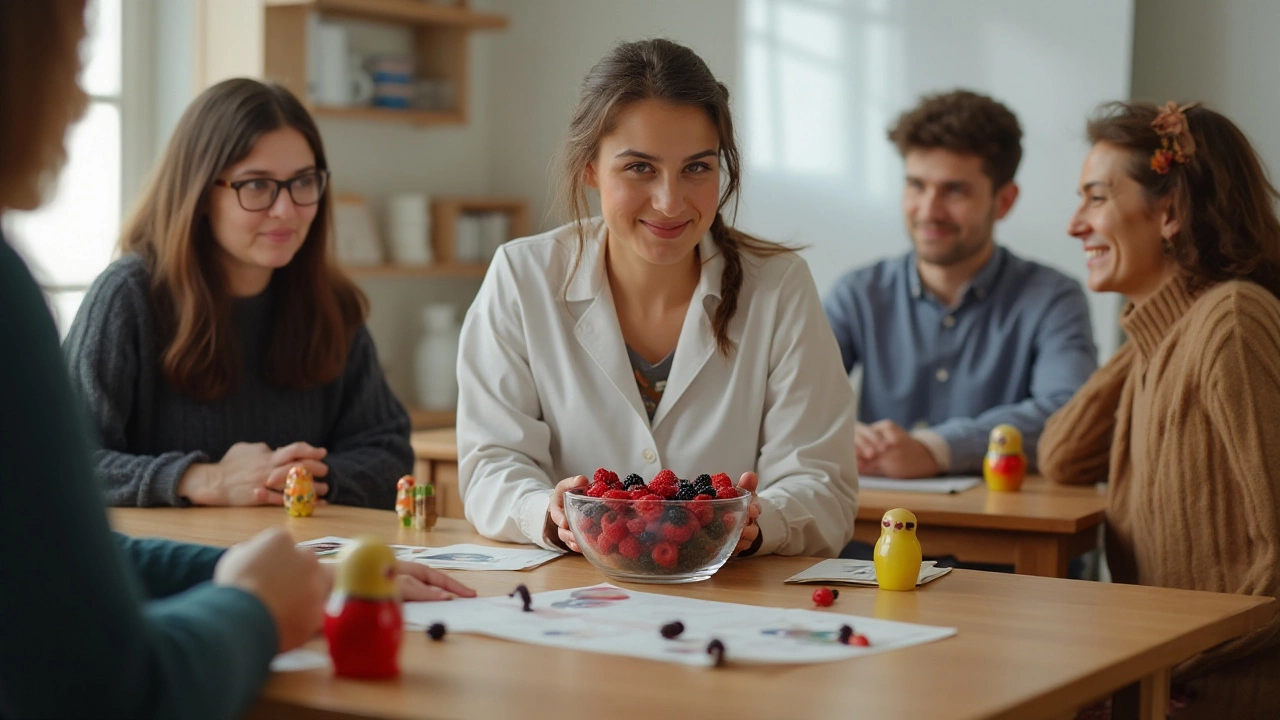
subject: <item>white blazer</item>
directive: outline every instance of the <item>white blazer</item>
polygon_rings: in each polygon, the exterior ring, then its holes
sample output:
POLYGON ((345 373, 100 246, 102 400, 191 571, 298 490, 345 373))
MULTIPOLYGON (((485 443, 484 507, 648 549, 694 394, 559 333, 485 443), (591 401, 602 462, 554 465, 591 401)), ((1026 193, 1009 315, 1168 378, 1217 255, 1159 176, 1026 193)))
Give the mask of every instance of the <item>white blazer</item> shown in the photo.
POLYGON ((719 298, 724 260, 708 232, 698 246, 704 264, 676 346, 669 379, 651 423, 645 412, 619 324, 604 265, 605 226, 597 218, 586 225, 587 242, 575 274, 576 234, 572 225, 504 244, 496 255, 462 327, 458 362, 459 400, 457 422, 460 491, 467 519, 487 538, 553 547, 543 535, 553 484, 576 475, 591 477, 598 466, 650 479, 665 467, 684 478, 725 472, 736 480, 746 470, 759 474, 761 552, 835 556, 852 536, 857 504, 856 456, 854 447, 855 399, 806 262, 792 253, 762 258, 743 253, 743 282, 729 335, 737 347, 728 358, 718 351, 710 321, 719 298))

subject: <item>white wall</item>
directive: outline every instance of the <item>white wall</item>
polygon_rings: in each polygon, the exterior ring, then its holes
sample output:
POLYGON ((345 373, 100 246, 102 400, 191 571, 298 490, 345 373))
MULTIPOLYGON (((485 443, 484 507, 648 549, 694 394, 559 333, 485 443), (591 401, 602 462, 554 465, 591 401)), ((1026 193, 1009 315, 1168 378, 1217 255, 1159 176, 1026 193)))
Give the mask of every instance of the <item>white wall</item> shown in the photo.
MULTIPOLYGON (((909 249, 900 209, 903 165, 885 133, 899 113, 915 104, 921 94, 963 87, 994 96, 1016 112, 1024 129, 1024 157, 1016 178, 1023 191, 1011 215, 996 228, 997 240, 1019 254, 1054 266, 1083 281, 1085 276, 1081 246, 1064 232, 1076 202, 1075 185, 1086 148, 1083 135, 1085 117, 1099 101, 1127 98, 1132 6, 1129 0, 1078 0, 1052 3, 1017 0, 847 0, 839 3, 804 0, 744 0, 742 32, 743 71, 738 85, 745 154, 750 171, 738 224, 771 238, 809 246, 805 253, 821 292, 849 269, 909 249)), ((1108 357, 1116 346, 1117 297, 1089 295, 1101 359, 1108 357)))
POLYGON ((1133 69, 1133 98, 1155 102, 1200 100, 1234 120, 1249 138, 1271 172, 1273 183, 1280 172, 1280 93, 1276 89, 1276 75, 1280 68, 1280 1, 1263 0, 1136 0, 1133 69))

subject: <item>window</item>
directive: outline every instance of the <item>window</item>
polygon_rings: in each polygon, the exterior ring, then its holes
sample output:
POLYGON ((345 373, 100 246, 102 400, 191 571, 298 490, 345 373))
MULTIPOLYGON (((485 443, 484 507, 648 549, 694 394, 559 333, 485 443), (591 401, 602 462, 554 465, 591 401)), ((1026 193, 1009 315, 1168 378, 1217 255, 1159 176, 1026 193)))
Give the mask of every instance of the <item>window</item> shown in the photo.
POLYGON ((121 222, 122 170, 122 0, 92 0, 88 12, 89 35, 82 47, 85 63, 80 82, 92 100, 84 117, 67 134, 68 161, 60 177, 55 196, 44 207, 29 213, 10 212, 5 215, 5 235, 28 263, 47 296, 61 334, 65 334, 91 282, 105 268, 112 258, 121 222))

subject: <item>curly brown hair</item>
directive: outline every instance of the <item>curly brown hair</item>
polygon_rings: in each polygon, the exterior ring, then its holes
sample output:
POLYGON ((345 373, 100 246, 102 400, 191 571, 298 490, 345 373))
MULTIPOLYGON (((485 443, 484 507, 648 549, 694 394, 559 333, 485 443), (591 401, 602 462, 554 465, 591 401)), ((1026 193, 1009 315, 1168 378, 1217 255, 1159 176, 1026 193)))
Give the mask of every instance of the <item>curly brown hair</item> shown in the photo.
POLYGON ((1161 140, 1151 125, 1161 110, 1155 105, 1142 102, 1114 102, 1101 106, 1086 128, 1090 143, 1109 143, 1129 151, 1131 157, 1126 174, 1141 185, 1150 204, 1169 197, 1171 218, 1179 227, 1167 250, 1197 288, 1232 279, 1254 281, 1280 299, 1280 222, 1276 214, 1277 190, 1268 179, 1258 155, 1240 129, 1226 117, 1199 104, 1184 111, 1196 149, 1184 163, 1174 163, 1165 175, 1151 168, 1152 153, 1161 146, 1161 140))
POLYGON ((982 158, 984 172, 992 181, 993 190, 1001 188, 1013 180, 1022 156, 1022 131, 1016 115, 1004 105, 990 97, 966 90, 956 90, 950 92, 925 96, 917 106, 900 115, 887 135, 904 158, 910 150, 939 148, 962 154, 976 155, 982 158))

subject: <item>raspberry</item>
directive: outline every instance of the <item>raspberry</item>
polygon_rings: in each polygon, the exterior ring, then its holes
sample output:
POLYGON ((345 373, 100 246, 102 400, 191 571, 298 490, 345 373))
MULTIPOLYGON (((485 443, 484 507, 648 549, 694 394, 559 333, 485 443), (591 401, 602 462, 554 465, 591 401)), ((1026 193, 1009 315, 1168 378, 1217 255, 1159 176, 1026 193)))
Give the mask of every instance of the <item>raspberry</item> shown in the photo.
POLYGON ((598 482, 591 485, 588 489, 586 495, 597 498, 601 497, 610 489, 606 483, 600 483, 598 482))
POLYGON ((666 568, 672 568, 677 564, 678 558, 678 550, 675 544, 667 541, 657 543, 653 548, 652 553, 653 560, 659 565, 666 568))
POLYGON ((621 511, 626 507, 631 499, 631 495, 626 491, 615 489, 610 489, 603 496, 606 500, 605 504, 611 509, 615 511, 621 511))
POLYGON ((812 595, 812 599, 815 605, 822 607, 828 607, 832 605, 834 601, 838 596, 838 590, 822 587, 814 591, 812 595))
POLYGON ((642 486, 628 490, 624 490, 624 492, 628 492, 633 500, 637 500, 652 494, 645 488, 642 486))
POLYGON ((731 529, 737 524, 737 518, 734 512, 725 512, 721 517, 721 521, 727 531, 731 529))
POLYGON ((600 518, 600 522, 602 531, 607 531, 612 527, 619 525, 624 525, 625 519, 619 514, 615 512, 609 512, 600 518))
POLYGON ((696 520, 691 524, 682 525, 668 524, 662 527, 661 536, 666 540, 679 544, 686 542, 691 538, 695 530, 700 527, 696 520))
POLYGON ((679 479, 674 472, 668 469, 663 469, 658 472, 650 482, 650 484, 656 482, 663 483, 670 482, 674 483, 679 479))
POLYGON ((632 473, 627 476, 623 482, 624 489, 628 489, 643 488, 645 484, 644 480, 639 475, 632 473))
POLYGON ((675 482, 669 482, 655 481, 650 483, 648 487, 652 493, 656 494, 665 499, 673 499, 676 495, 678 491, 677 486, 675 482))
POLYGON ((638 534, 644 531, 647 526, 647 520, 641 516, 637 516, 626 521, 625 525, 631 534, 638 534))
POLYGON ((714 499, 714 496, 710 494, 699 494, 694 497, 694 500, 699 502, 714 499))
POLYGON ((598 468, 595 472, 593 478, 593 483, 603 483, 607 485, 612 485, 610 478, 616 479, 616 474, 604 468, 598 468))
POLYGON ((596 522, 591 517, 584 515, 579 519, 578 524, 579 529, 584 533, 590 531, 596 522))
POLYGON ((716 496, 717 499, 730 499, 739 497, 739 490, 731 486, 730 487, 717 489, 716 496))
POLYGON ((867 647, 870 645, 869 640, 865 635, 859 634, 855 634, 852 639, 852 644, 856 646, 863 647, 867 647))
POLYGON ((732 480, 726 473, 720 473, 710 477, 711 484, 717 491, 725 487, 732 487, 732 480))
POLYGON ((641 555, 642 549, 638 540, 634 537, 627 537, 618 542, 618 552, 628 559, 636 559, 641 555))
MULTIPOLYGON (((714 508, 706 503, 698 502, 696 497, 695 501, 685 506, 695 519, 700 527, 709 524, 714 517, 714 508)), ((697 496, 700 498, 706 497, 704 496, 697 496)))
POLYGON ((634 504, 635 511, 641 517, 647 520, 654 520, 662 516, 663 512, 663 501, 656 496, 650 496, 637 500, 634 504))

